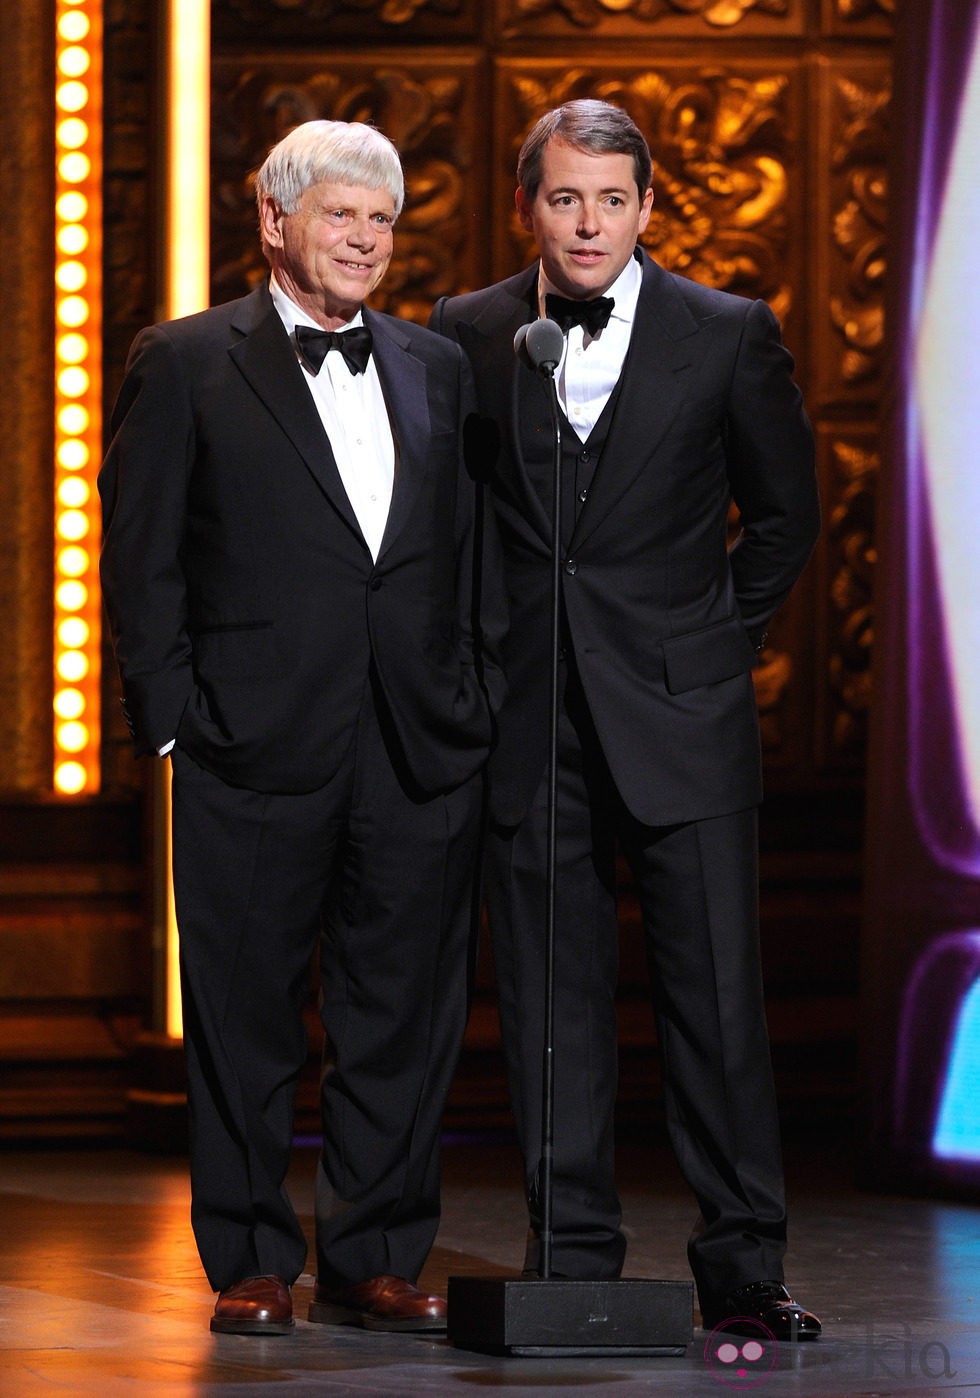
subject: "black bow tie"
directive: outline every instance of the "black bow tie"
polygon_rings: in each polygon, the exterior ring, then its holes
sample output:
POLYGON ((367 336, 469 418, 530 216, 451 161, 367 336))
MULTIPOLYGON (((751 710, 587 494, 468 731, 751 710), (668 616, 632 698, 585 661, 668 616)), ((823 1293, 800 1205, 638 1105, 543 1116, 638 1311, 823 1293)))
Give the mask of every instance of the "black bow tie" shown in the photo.
POLYGON ((364 326, 340 332, 323 330, 301 324, 295 327, 295 338, 302 360, 314 375, 319 373, 327 353, 331 350, 338 350, 343 356, 351 374, 363 373, 366 369, 372 350, 372 331, 364 326))
POLYGON ((563 333, 567 334, 572 325, 583 325, 590 336, 594 336, 606 326, 614 306, 614 299, 607 297, 601 297, 590 300, 571 300, 549 292, 545 297, 547 317, 559 324, 563 333))

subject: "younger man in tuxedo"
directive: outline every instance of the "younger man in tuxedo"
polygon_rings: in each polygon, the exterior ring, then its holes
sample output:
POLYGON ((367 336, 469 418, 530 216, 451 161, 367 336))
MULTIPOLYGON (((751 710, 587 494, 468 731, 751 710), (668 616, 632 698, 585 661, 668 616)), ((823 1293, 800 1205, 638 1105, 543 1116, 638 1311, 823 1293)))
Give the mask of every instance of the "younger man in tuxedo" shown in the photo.
POLYGON ((705 1327, 767 1328, 780 1339, 812 1339, 821 1325, 782 1285, 786 1227, 780 1147, 760 977, 757 917, 756 807, 761 797, 759 737, 751 670, 771 616, 786 597, 810 554, 819 528, 812 437, 776 320, 766 305, 698 285, 658 267, 638 246, 654 201, 648 144, 625 111, 602 101, 569 102, 538 120, 520 151, 516 200, 521 223, 535 236, 541 260, 502 284, 438 303, 430 324, 463 345, 475 372, 480 409, 502 444, 493 483, 512 615, 503 657, 509 686, 491 766, 492 819, 487 890, 505 1050, 527 1177, 531 1222, 525 1266, 534 1275, 539 1268, 543 942, 548 815, 547 750, 554 446, 546 382, 514 358, 514 333, 541 315, 557 320, 567 339, 555 376, 561 411, 564 497, 560 502, 562 648, 558 767, 553 1275, 613 1279, 622 1268, 626 1246, 614 1177, 613 1120, 617 1076, 615 855, 618 847, 629 862, 642 910, 672 1145, 701 1209, 688 1249, 705 1327), (740 514, 741 534, 729 553, 726 524, 732 499, 740 514))
POLYGON ((439 1223, 439 1122, 465 1024, 485 764, 500 687, 492 580, 493 536, 482 531, 480 489, 463 462, 463 426, 473 407, 471 376, 460 349, 427 330, 362 307, 387 270, 404 189, 398 153, 378 131, 358 123, 312 121, 294 129, 269 153, 256 178, 260 228, 271 279, 243 299, 143 331, 136 339, 112 421, 112 440, 100 478, 105 525, 102 579, 129 720, 139 752, 169 754, 173 765, 173 854, 189 1083, 193 1225, 205 1270, 218 1295, 211 1329, 253 1335, 285 1334, 293 1326, 291 1286, 305 1266, 306 1239, 283 1187, 291 1148, 294 1087, 307 1053, 302 1018, 312 956, 318 946, 327 1047, 322 1084, 323 1145, 316 1185, 317 1288, 309 1319, 397 1331, 444 1327, 445 1301, 415 1287, 439 1223))

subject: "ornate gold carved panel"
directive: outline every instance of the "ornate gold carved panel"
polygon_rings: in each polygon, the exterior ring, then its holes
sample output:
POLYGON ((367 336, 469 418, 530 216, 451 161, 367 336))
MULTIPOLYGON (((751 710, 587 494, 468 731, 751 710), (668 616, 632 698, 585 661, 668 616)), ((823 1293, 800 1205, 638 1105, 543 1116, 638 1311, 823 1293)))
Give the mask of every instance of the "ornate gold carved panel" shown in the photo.
POLYGON ((753 673, 768 789, 790 788, 810 766, 814 675, 812 643, 816 574, 816 562, 812 561, 784 605, 770 624, 766 642, 753 673))
MULTIPOLYGON (((833 35, 854 38, 869 36, 880 37, 890 35, 893 31, 897 0, 822 0, 823 22, 825 31, 833 35)), ((916 3, 916 0, 905 0, 905 3, 916 3)), ((918 3, 928 3, 928 0, 918 0, 918 3)))
POLYGON ((398 146, 406 173, 407 199, 396 229, 394 256, 387 277, 372 300, 373 307, 424 322, 436 296, 479 284, 485 260, 487 222, 485 158, 481 156, 477 125, 486 109, 484 68, 476 55, 443 50, 370 53, 263 57, 247 61, 218 58, 213 67, 212 299, 226 301, 250 288, 267 273, 257 237, 254 197, 246 172, 256 169, 269 148, 298 122, 318 118, 367 121, 379 127, 398 146))
MULTIPOLYGON (((600 97, 624 106, 648 137, 655 160, 653 215, 643 242, 661 264, 697 280, 747 295, 765 297, 782 319, 791 316, 796 278, 788 232, 800 216, 800 174, 797 138, 801 97, 798 70, 753 59, 708 65, 669 58, 652 65, 609 55, 585 65, 568 66, 551 60, 502 60, 497 75, 497 106, 507 123, 498 133, 496 208, 513 210, 516 158, 525 130, 550 107, 575 97, 600 97)), ((527 261, 533 251, 513 212, 498 224, 495 274, 502 277, 527 261)))
POLYGON ((805 0, 500 0, 501 31, 508 38, 547 34, 563 36, 601 33, 603 37, 649 37, 746 35, 785 35, 802 33, 805 23, 805 0))
POLYGON ((784 648, 766 646, 752 675, 756 693, 763 749, 768 760, 781 753, 784 747, 783 727, 782 718, 786 694, 793 678, 794 662, 791 652, 784 648))
POLYGON ((875 500, 880 464, 878 441, 874 428, 837 429, 826 427, 820 432, 818 441, 824 502, 823 563, 820 590, 824 611, 823 677, 820 687, 825 709, 820 729, 823 762, 832 769, 861 767, 864 761, 871 687, 871 654, 874 630, 873 580, 876 557, 875 536, 875 500))
POLYGON ((821 58, 818 68, 819 108, 819 151, 815 163, 820 239, 818 250, 816 366, 815 390, 822 402, 876 403, 881 387, 884 317, 884 291, 887 196, 888 114, 891 92, 888 62, 833 63, 821 58))
POLYGON ((299 0, 214 0, 212 7, 212 30, 217 45, 227 41, 293 43, 301 38, 319 44, 341 40, 388 42, 399 40, 475 39, 480 33, 487 7, 476 0, 299 0))

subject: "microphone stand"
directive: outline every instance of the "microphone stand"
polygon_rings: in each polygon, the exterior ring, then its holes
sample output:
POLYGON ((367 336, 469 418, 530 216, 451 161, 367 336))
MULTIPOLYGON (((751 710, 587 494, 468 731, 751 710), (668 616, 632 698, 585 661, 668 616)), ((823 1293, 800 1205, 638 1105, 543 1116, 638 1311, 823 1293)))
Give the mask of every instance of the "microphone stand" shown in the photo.
POLYGON ((556 933, 558 729, 561 697, 559 690, 561 641, 561 521, 563 490, 563 458, 560 410, 554 376, 564 349, 564 335, 555 321, 540 319, 521 326, 513 344, 520 361, 546 378, 554 436, 550 616, 550 700, 548 744, 542 1092, 542 1146, 537 1175, 540 1206, 539 1268, 537 1279, 449 1277, 447 1337, 455 1347, 522 1356, 611 1355, 680 1356, 693 1338, 693 1283, 633 1279, 599 1280, 553 1279, 551 1275, 553 1243, 554 1090, 554 976, 556 933))
MULTIPOLYGON (((539 1275, 542 1280, 550 1279, 553 1244, 554 1078, 554 976, 556 928, 557 834, 557 789, 560 656, 561 582, 561 505, 563 497, 563 457, 559 403, 554 377, 565 340, 560 331, 557 346, 548 345, 545 358, 535 361, 533 343, 526 352, 546 380, 553 431, 553 456, 552 553, 550 608, 550 693, 547 780, 546 885, 545 926, 545 976, 543 1018, 542 1115, 542 1151, 538 1172, 541 1212, 539 1275)), ((555 322, 544 320, 536 324, 558 328, 555 322)))

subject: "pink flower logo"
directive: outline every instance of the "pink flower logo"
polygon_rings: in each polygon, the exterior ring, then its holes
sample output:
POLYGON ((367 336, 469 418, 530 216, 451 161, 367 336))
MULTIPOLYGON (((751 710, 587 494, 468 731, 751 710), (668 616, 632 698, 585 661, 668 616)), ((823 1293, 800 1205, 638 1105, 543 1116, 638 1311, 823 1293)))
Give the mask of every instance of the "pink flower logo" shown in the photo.
POLYGON ((729 1317, 711 1331, 705 1343, 704 1358, 713 1376, 727 1388, 738 1391, 750 1390, 761 1385, 775 1367, 777 1356, 775 1336, 760 1322, 744 1317, 729 1317), (737 1333, 731 1328, 735 1324, 739 1327, 737 1333), (758 1333, 743 1333, 747 1330, 758 1333))

